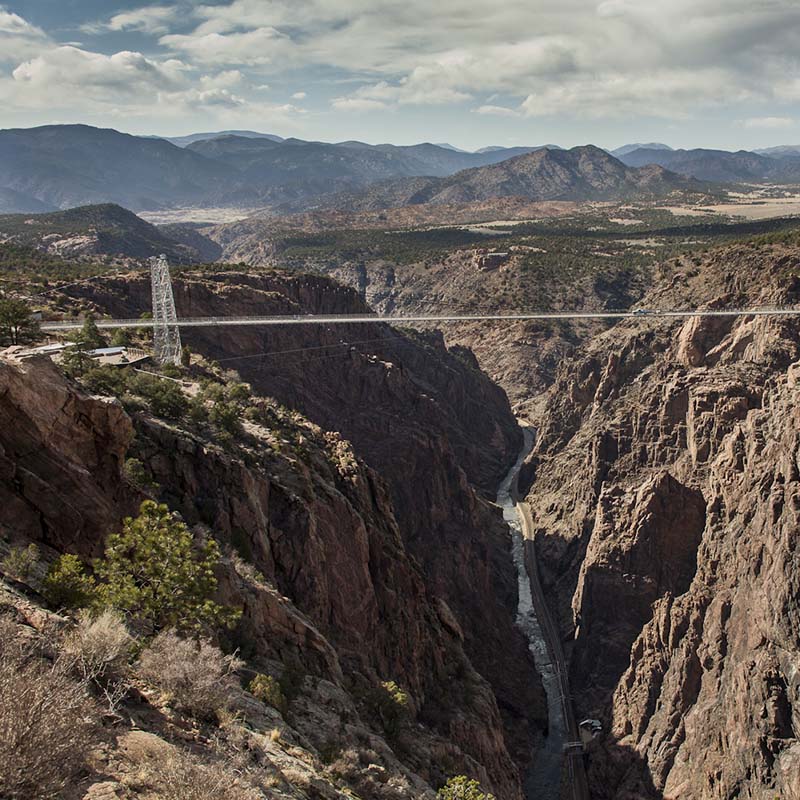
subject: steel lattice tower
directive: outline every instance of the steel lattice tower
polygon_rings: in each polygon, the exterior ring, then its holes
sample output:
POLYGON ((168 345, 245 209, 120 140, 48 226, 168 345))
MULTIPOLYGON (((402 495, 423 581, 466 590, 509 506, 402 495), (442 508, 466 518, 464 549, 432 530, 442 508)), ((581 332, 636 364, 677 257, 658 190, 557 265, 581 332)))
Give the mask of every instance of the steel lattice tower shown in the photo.
POLYGON ((167 258, 164 254, 150 259, 151 275, 153 326, 153 350, 155 359, 158 363, 179 365, 181 361, 181 342, 167 258))

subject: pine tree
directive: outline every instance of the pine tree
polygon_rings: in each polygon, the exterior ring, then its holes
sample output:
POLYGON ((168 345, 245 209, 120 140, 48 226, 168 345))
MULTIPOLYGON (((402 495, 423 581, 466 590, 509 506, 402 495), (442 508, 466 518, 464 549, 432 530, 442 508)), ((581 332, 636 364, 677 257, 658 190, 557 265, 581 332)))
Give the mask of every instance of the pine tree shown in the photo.
POLYGON ((0 298, 0 346, 16 345, 34 341, 38 338, 39 332, 38 324, 32 318, 30 309, 26 303, 20 300, 4 298, 0 298))
POLYGON ((219 561, 219 547, 213 539, 198 543, 185 524, 175 517, 165 505, 146 500, 141 506, 139 517, 124 519, 122 532, 108 536, 104 559, 95 562, 95 574, 98 580, 98 594, 100 605, 117 609, 130 618, 132 624, 147 634, 167 628, 196 632, 234 623, 240 612, 218 604, 211 599, 218 585, 214 570, 219 561))
POLYGON ((70 336, 70 339, 85 350, 91 350, 105 347, 107 344, 106 340, 99 330, 92 314, 87 314, 83 325, 81 329, 70 336))

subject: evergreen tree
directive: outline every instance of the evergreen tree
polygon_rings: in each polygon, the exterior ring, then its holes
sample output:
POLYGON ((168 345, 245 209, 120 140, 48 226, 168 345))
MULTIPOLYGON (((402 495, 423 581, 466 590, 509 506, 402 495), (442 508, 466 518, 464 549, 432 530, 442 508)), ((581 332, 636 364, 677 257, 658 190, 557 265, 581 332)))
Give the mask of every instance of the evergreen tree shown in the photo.
POLYGON ((126 347, 131 344, 131 338, 129 329, 125 328, 117 328, 114 332, 111 338, 111 346, 126 347))
POLYGON ((31 315, 30 308, 24 301, 6 298, 0 298, 0 345, 6 346, 23 344, 34 341, 39 337, 39 330, 38 325, 31 315))
POLYGON ((83 325, 81 329, 70 336, 71 341, 81 346, 83 350, 92 350, 105 347, 107 346, 107 341, 98 328, 93 315, 87 314, 83 325))
POLYGON ((100 605, 117 609, 127 615, 135 626, 149 634, 167 628, 196 632, 234 623, 240 613, 211 600, 217 586, 214 569, 219 561, 219 547, 213 539, 197 543, 187 527, 170 512, 167 506, 146 500, 141 506, 139 517, 124 519, 122 532, 108 536, 104 558, 95 563, 95 574, 98 580, 98 594, 100 605))
POLYGON ((93 360, 88 354, 87 350, 81 342, 77 342, 64 350, 61 361, 61 364, 65 372, 72 377, 79 377, 84 375, 93 365, 93 360))

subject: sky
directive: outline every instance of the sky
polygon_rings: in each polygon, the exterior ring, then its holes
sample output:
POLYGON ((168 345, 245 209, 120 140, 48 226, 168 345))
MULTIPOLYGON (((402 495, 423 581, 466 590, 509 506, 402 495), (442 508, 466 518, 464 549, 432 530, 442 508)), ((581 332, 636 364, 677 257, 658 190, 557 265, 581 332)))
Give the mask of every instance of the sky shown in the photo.
POLYGON ((587 144, 612 147, 632 142, 664 142, 674 147, 753 148, 800 142, 800 0, 353 0, 226 0, 222 2, 137 2, 129 0, 0 0, 0 128, 79 122, 139 134, 176 135, 225 129, 244 129, 325 141, 356 139, 372 143, 446 142, 469 150, 489 145, 587 144))

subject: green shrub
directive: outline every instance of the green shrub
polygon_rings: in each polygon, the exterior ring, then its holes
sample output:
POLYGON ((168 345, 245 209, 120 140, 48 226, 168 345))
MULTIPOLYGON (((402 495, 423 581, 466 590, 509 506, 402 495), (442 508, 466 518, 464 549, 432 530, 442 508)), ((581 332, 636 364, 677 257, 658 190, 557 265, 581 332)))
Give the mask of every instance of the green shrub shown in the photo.
POLYGON ((259 673, 250 683, 248 687, 248 691, 259 700, 266 704, 271 706, 277 710, 284 716, 288 709, 288 703, 279 683, 276 679, 271 676, 259 673))
POLYGON ((167 363, 160 366, 160 372, 161 374, 174 379, 178 379, 183 375, 182 371, 180 367, 174 364, 167 363))
POLYGON ((86 573, 84 565, 76 555, 70 554, 63 554, 51 565, 43 582, 42 589, 42 594, 53 607, 60 608, 81 608, 89 606, 95 600, 96 588, 94 579, 86 573))
POLYGON ((388 736, 392 737, 397 735, 404 724, 411 715, 411 705, 409 696, 395 681, 385 681, 369 693, 367 699, 372 711, 378 716, 384 729, 388 736))
POLYGON ((251 397, 251 388, 249 384, 238 382, 228 384, 225 388, 225 394, 228 400, 234 403, 243 404, 247 403, 251 397))
POLYGON ((129 380, 130 391, 144 398, 148 403, 153 414, 157 416, 174 419, 178 419, 185 415, 189 407, 189 403, 180 386, 173 381, 150 374, 138 373, 129 380))
POLYGON ((191 422, 198 424, 208 421, 208 411, 200 395, 189 398, 189 402, 187 414, 191 422))
POLYGON ((125 370, 109 366, 91 366, 91 360, 87 369, 83 371, 81 381, 92 393, 118 397, 126 391, 128 379, 128 374, 125 370))
POLYGON ((141 504, 139 517, 124 519, 122 532, 108 536, 104 558, 95 562, 95 572, 100 581, 98 585, 98 598, 100 605, 117 609, 127 615, 137 626, 148 632, 155 632, 168 627, 184 631, 214 628, 223 625, 232 625, 240 613, 216 603, 211 599, 218 585, 214 570, 220 559, 219 548, 215 541, 197 542, 187 527, 170 512, 167 506, 146 501, 141 504))
POLYGON ((122 347, 128 347, 131 343, 131 336, 129 328, 117 328, 111 336, 110 344, 113 346, 122 347))
POLYGON ((144 465, 139 459, 133 458, 129 458, 125 461, 124 468, 124 475, 129 482, 136 487, 144 491, 151 491, 159 487, 152 481, 144 465))
POLYGON ((444 787, 440 788, 437 794, 438 800, 495 800, 494 796, 488 793, 483 792, 478 781, 470 779, 463 775, 459 775, 450 779, 444 787))
POLYGON ((222 385, 218 383, 207 381, 202 387, 199 395, 204 401, 208 401, 214 403, 223 401, 225 397, 224 389, 222 385))
POLYGON ((23 548, 19 547, 12 548, 6 557, 2 560, 2 569, 8 575, 20 581, 26 581, 30 576, 32 570, 40 558, 40 550, 36 544, 30 543, 27 547, 23 548))
POLYGON ((235 435, 241 432, 241 412, 234 404, 226 402, 216 402, 210 410, 208 415, 210 422, 230 434, 235 435))

